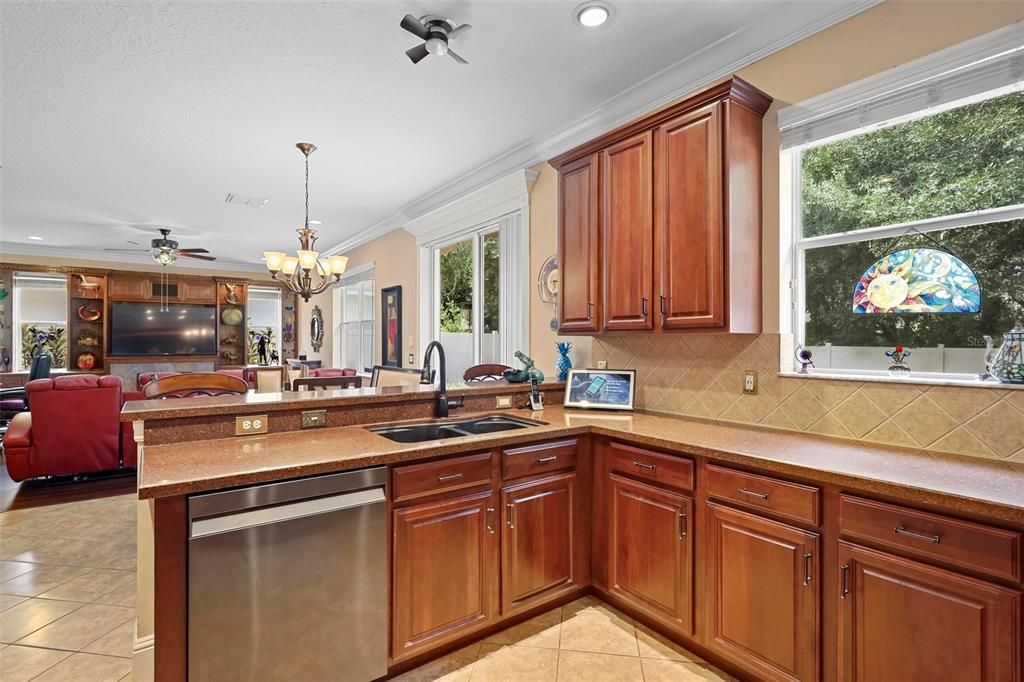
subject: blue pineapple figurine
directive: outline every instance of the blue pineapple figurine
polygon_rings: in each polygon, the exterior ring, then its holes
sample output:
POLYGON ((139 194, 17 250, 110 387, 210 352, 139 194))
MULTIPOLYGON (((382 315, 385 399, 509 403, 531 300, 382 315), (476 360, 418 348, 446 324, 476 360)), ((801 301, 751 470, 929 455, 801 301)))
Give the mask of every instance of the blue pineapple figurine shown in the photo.
POLYGON ((567 381, 568 373, 572 366, 569 354, 572 349, 572 344, 568 342, 556 342, 556 349, 559 355, 557 366, 558 372, 557 381, 567 381))

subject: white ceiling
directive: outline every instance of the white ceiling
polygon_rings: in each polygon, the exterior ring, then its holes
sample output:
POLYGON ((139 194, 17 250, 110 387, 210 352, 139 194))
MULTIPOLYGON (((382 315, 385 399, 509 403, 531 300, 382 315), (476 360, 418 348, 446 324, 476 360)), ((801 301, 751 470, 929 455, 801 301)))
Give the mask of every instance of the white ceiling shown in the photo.
MULTIPOLYGON (((583 29, 571 19, 577 0, 511 1, 437 0, 334 2, 2 2, 2 214, 0 248, 10 253, 89 253, 151 238, 139 229, 172 226, 184 247, 205 246, 227 264, 258 267, 264 249, 294 250, 294 229, 302 223, 303 165, 294 142, 309 139, 321 148, 311 158, 311 217, 322 219, 320 250, 391 228, 441 200, 528 163, 537 162, 662 96, 739 62, 769 52, 873 3, 860 0, 612 0, 612 21, 597 30, 583 29), (439 13, 474 27, 452 45, 470 64, 433 56, 414 66, 402 53, 417 41, 397 26, 404 13, 439 13), (263 210, 224 203, 228 192, 270 198, 263 210)), ((146 254, 110 254, 110 261, 142 262, 146 254)))

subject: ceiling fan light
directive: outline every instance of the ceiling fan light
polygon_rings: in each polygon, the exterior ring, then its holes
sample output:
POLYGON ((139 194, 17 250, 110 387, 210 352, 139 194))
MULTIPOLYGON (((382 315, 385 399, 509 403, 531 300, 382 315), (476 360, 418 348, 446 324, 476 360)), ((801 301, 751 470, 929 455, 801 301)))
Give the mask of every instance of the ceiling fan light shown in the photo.
POLYGON ((172 264, 176 261, 176 256, 173 251, 162 249, 153 249, 152 256, 155 262, 165 266, 172 264))
POLYGON ((311 270, 317 266, 318 258, 318 252, 311 250, 305 250, 301 249, 297 251, 299 267, 300 267, 304 270, 311 270))
POLYGON ((330 272, 335 275, 340 275, 344 273, 347 267, 348 257, 342 256, 332 256, 329 258, 330 268, 330 272))
POLYGON ((296 271, 299 262, 298 258, 292 257, 285 257, 282 266, 282 270, 283 274, 287 276, 291 276, 296 271))
POLYGON ((271 273, 276 273, 281 270, 286 257, 286 254, 282 252, 268 252, 264 252, 264 257, 266 261, 266 266, 271 273))
POLYGON ((587 3, 577 8, 576 13, 576 20, 583 26, 589 28, 597 27, 605 23, 609 19, 610 13, 609 8, 601 4, 591 3, 587 3))
POLYGON ((448 53, 448 45, 446 39, 435 37, 426 39, 425 44, 427 50, 430 54, 442 56, 448 53))

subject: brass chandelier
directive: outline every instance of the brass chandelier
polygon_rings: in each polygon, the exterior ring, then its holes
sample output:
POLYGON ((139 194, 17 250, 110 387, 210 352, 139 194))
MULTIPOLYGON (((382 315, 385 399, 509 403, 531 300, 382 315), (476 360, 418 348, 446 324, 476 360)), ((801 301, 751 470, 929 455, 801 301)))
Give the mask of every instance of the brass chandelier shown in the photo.
POLYGON ((273 279, 281 281, 291 290, 308 302, 312 296, 323 292, 339 281, 347 266, 348 257, 335 255, 324 259, 319 259, 319 253, 313 249, 317 237, 315 229, 310 228, 309 213, 309 155, 318 148, 309 142, 300 142, 295 145, 305 156, 305 226, 296 230, 299 236, 300 247, 295 257, 288 256, 283 252, 264 251, 266 265, 273 279))

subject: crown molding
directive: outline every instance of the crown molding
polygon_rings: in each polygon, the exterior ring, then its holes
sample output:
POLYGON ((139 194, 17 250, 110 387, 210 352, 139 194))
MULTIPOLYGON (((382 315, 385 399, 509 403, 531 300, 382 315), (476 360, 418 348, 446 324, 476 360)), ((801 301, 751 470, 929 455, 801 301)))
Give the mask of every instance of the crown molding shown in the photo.
MULTIPOLYGON (((22 244, 0 243, 0 265, 14 256, 28 256, 55 259, 66 259, 76 261, 89 261, 96 264, 82 267, 117 269, 114 266, 141 267, 148 264, 144 261, 112 257, 110 252, 99 250, 77 249, 58 247, 37 246, 22 244)), ((223 272, 252 273, 267 273, 263 264, 255 264, 225 261, 210 262, 197 259, 180 259, 175 263, 182 267, 223 272)), ((174 264, 167 269, 169 274, 173 274, 175 269, 174 264)), ((76 266, 60 266, 74 269, 76 266)))
MULTIPOLYGON (((791 31, 782 11, 777 10, 756 17, 747 25, 637 83, 602 103, 593 111, 551 135, 531 140, 506 151, 491 161, 412 201, 391 215, 369 226, 357 234, 327 249, 327 256, 348 251, 408 224, 423 215, 490 184, 517 169, 529 168, 576 147, 637 117, 642 116, 712 84, 755 62, 877 5, 884 0, 855 0, 821 19, 791 31)), ((800 1, 789 5, 790 15, 800 11, 800 1)))

